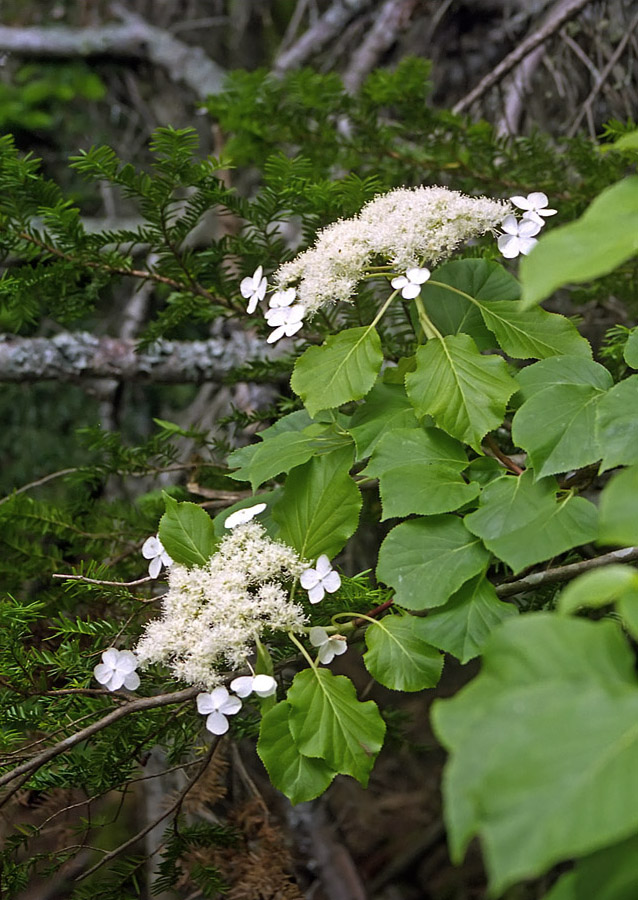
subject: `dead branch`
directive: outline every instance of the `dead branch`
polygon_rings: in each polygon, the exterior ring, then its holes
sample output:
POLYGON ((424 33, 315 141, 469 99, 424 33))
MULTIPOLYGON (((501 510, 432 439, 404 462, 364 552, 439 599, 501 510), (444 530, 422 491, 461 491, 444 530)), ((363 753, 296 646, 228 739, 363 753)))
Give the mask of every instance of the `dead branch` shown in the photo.
POLYGON ((275 73, 280 74, 303 65, 314 54, 318 52, 330 41, 334 39, 353 18, 363 12, 371 4, 371 0, 336 0, 325 13, 288 49, 280 53, 275 61, 274 68, 275 73))
POLYGON ((360 47, 355 51, 343 78, 344 85, 348 91, 354 92, 358 89, 369 72, 378 65, 381 57, 392 45, 396 41, 399 31, 406 26, 415 7, 415 0, 386 0, 381 9, 375 16, 373 25, 360 47))
POLYGON ((558 0, 542 25, 524 40, 509 54, 486 76, 479 83, 472 91, 455 104, 452 110, 456 115, 466 110, 511 71, 527 56, 539 46, 544 43, 570 19, 577 15, 591 0, 558 0))
POLYGON ((571 580, 585 572, 612 564, 632 562, 638 560, 638 547, 631 547, 613 551, 600 556, 559 567, 551 568, 541 572, 533 573, 515 581, 502 583, 495 588, 497 595, 502 598, 509 597, 532 590, 549 583, 559 583, 571 580))

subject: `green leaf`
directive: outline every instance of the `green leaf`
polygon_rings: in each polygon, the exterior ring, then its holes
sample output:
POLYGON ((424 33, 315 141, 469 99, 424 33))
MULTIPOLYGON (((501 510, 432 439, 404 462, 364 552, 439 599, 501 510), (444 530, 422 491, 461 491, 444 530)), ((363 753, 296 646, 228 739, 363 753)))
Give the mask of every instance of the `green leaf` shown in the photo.
POLYGON ((601 473, 617 466, 638 463, 638 375, 633 375, 614 386, 601 399, 597 406, 597 440, 602 453, 601 473))
POLYGON ((492 584, 481 574, 465 583, 448 601, 445 605, 430 611, 423 621, 422 635, 429 643, 438 648, 453 655, 464 664, 481 653, 488 639, 496 627, 506 619, 518 615, 516 606, 499 600, 492 584))
POLYGON ((626 840, 606 848, 577 861, 574 869, 562 876, 549 893, 545 895, 544 900, 622 900, 634 900, 638 895, 638 836, 634 835, 626 840))
POLYGON ((529 256, 523 257, 520 267, 520 275, 522 286, 522 301, 525 306, 531 306, 541 301, 562 285, 590 281, 611 272, 618 266, 635 255, 638 248, 638 176, 631 176, 601 192, 579 220, 555 229, 541 238, 529 256))
POLYGON ((633 329, 626 342, 623 352, 623 356, 626 363, 633 369, 638 369, 638 328, 633 329))
POLYGON ((631 546, 638 545, 638 467, 634 466, 614 476, 602 492, 600 503, 600 523, 599 542, 603 544, 619 544, 623 546, 631 546))
POLYGON ((638 601, 638 572, 630 566, 612 564, 593 571, 587 572, 576 578, 562 591, 558 599, 557 610, 563 614, 570 614, 583 607, 595 608, 607 605, 616 601, 628 593, 638 601))
POLYGON ((349 401, 361 399, 372 389, 383 360, 379 335, 371 325, 342 331, 327 338, 323 346, 308 348, 296 362, 291 380, 291 387, 302 399, 311 417, 321 410, 337 407, 349 401))
POLYGON ((478 510, 465 517, 465 523, 470 532, 480 537, 488 548, 516 572, 528 566, 553 557, 571 548, 595 539, 597 532, 597 516, 595 506, 585 499, 569 494, 557 502, 556 495, 558 487, 553 477, 535 481, 533 472, 528 470, 520 476, 506 476, 492 482, 483 489, 478 510))
POLYGON ((585 358, 570 356, 548 358, 526 367, 517 373, 516 377, 519 387, 519 394, 525 401, 540 391, 553 386, 569 384, 578 385, 587 385, 605 391, 612 387, 613 381, 609 371, 601 365, 585 358))
POLYGON ((366 786, 375 758, 382 746, 385 733, 385 724, 374 701, 359 702, 352 682, 344 676, 334 676, 327 668, 304 669, 296 675, 288 693, 288 699, 291 709, 289 721, 291 733, 301 753, 310 757, 318 757, 324 760, 330 768, 340 773, 350 775, 366 786))
POLYGON ((379 580, 395 589, 397 604, 407 609, 418 610, 440 606, 469 579, 483 570, 489 561, 489 555, 480 542, 472 537, 461 520, 451 515, 443 515, 427 518, 418 518, 402 523, 390 531, 380 548, 376 573, 379 580))
POLYGON ((530 463, 540 478, 595 463, 601 458, 603 451, 596 437, 597 408, 605 394, 597 388, 585 385, 562 384, 544 389, 527 399, 516 413, 512 421, 512 438, 515 444, 527 451, 530 463))
POLYGON ((301 754, 292 737, 289 724, 290 707, 287 702, 280 702, 263 716, 257 746, 257 752, 268 773, 273 786, 284 793, 293 804, 312 800, 324 792, 330 784, 336 774, 323 759, 305 756, 301 754))
POLYGON ((392 690, 417 691, 434 687, 439 681, 443 666, 443 656, 428 643, 424 636, 426 620, 407 615, 387 615, 374 623, 370 622, 365 633, 367 651, 363 657, 366 667, 370 673, 379 683, 392 690))
POLYGON ((638 770, 635 763, 638 746, 638 695, 633 656, 616 623, 563 618, 550 614, 532 614, 505 622, 495 633, 485 650, 481 675, 452 699, 434 703, 433 722, 436 734, 451 754, 445 777, 445 813, 454 861, 459 861, 470 838, 477 834, 482 841, 492 894, 498 894, 518 880, 537 877, 558 862, 591 852, 638 832, 638 770))
POLYGON ((379 478, 383 512, 382 520, 396 516, 406 516, 413 513, 426 515, 452 511, 464 505, 478 495, 480 488, 478 484, 467 484, 459 474, 468 464, 467 456, 461 444, 436 428, 396 429, 381 439, 373 452, 371 460, 362 475, 379 478))
POLYGON ((163 491, 166 507, 166 511, 160 520, 158 533, 160 541, 174 562, 187 566, 203 566, 216 550, 217 541, 212 520, 202 508, 191 502, 178 502, 163 491))
POLYGON ((323 554, 333 557, 342 549, 348 538, 356 531, 362 502, 360 492, 348 474, 353 461, 353 451, 351 447, 346 447, 312 459, 303 465, 295 468, 287 477, 281 497, 273 507, 273 517, 280 527, 280 538, 292 546, 306 559, 314 559, 323 554))
POLYGON ((539 307, 528 309, 522 308, 520 304, 506 301, 483 301, 479 305, 486 326, 494 332, 502 349, 510 356, 523 359, 530 358, 543 358, 561 355, 570 355, 591 358, 592 351, 589 342, 580 335, 572 322, 562 315, 547 312, 539 307))
POLYGON ((348 430, 354 439, 357 450, 357 461, 370 455, 381 437, 399 428, 417 428, 418 424, 413 407, 406 395, 404 386, 378 382, 352 416, 351 424, 348 430))
POLYGON ((476 304, 456 291, 464 293, 477 300, 517 301, 520 293, 519 285, 515 278, 498 263, 480 259, 464 259, 449 262, 436 269, 431 280, 424 285, 422 296, 427 313, 439 331, 445 335, 464 333, 472 337, 480 350, 492 349, 497 346, 496 339, 484 322, 476 304), (437 282, 450 287, 441 287, 437 282))
POLYGON ((417 369, 406 377, 407 393, 419 414, 430 414, 440 428, 480 452, 480 442, 485 435, 503 422, 507 401, 518 387, 507 371, 507 365, 501 357, 481 355, 472 339, 464 334, 430 340, 416 352, 417 369))

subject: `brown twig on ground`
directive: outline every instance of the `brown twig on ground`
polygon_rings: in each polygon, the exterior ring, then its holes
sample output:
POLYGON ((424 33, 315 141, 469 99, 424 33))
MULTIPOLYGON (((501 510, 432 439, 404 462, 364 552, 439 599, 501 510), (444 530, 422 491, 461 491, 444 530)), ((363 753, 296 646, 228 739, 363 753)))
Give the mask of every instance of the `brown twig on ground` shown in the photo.
POLYGON ((600 556, 559 567, 551 568, 541 572, 532 573, 518 580, 501 583, 495 587, 497 595, 502 598, 513 596, 539 587, 546 584, 569 581, 585 572, 613 564, 632 562, 638 560, 638 546, 613 551, 600 556))
POLYGON ((451 112, 459 114, 465 111, 519 64, 522 60, 538 47, 549 39, 562 25, 581 11, 592 0, 558 0, 548 16, 541 26, 524 40, 510 53, 486 76, 479 83, 474 89, 454 105, 451 112))

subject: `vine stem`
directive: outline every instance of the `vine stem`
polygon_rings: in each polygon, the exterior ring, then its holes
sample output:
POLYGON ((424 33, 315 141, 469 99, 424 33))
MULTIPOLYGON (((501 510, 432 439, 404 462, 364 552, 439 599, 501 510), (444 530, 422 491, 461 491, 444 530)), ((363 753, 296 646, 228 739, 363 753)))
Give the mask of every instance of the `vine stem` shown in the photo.
POLYGON ((495 457, 507 468, 516 475, 521 475, 525 470, 517 464, 501 450, 492 435, 487 435, 486 442, 495 457))
POLYGON ((426 313, 421 296, 417 295, 415 302, 419 321, 426 337, 426 338, 431 339, 436 338, 442 341, 443 337, 426 313))
POLYGON ((289 631, 288 634, 289 639, 295 644, 311 667, 315 670, 317 668, 316 663, 310 656, 305 648, 301 643, 295 636, 292 631, 289 631))

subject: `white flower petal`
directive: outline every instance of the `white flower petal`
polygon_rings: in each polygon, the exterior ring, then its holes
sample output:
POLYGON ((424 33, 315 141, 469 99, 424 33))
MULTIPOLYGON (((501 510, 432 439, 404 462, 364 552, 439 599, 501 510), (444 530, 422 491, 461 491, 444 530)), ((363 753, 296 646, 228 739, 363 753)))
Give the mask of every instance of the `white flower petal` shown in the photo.
POLYGON ((283 324, 272 332, 267 339, 267 343, 271 344, 274 343, 285 335, 286 328, 283 324))
POLYGON ((540 228, 546 224, 544 220, 538 212, 534 211, 528 211, 523 214, 522 221, 530 221, 536 223, 540 228))
POLYGON ((546 194, 542 192, 532 192, 527 195, 527 200, 530 205, 529 208, 536 210, 548 206, 548 198, 546 194))
POLYGON ((332 571, 322 579, 322 586, 327 592, 332 593, 338 590, 341 585, 340 575, 336 571, 332 571))
POLYGON ((536 238, 530 237, 521 237, 519 240, 519 249, 521 254, 527 255, 531 252, 534 247, 538 242, 536 238))
POLYGON ((558 210, 550 208, 543 209, 537 210, 538 214, 545 217, 550 216, 557 214, 558 210))
POLYGON ((173 565, 173 561, 169 554, 165 551, 163 551, 160 557, 161 561, 164 566, 169 567, 173 565))
POLYGON ((316 647, 320 647, 328 642, 328 635, 325 629, 316 625, 315 627, 310 628, 308 635, 311 644, 316 647))
POLYGON ((244 698, 252 694, 254 678, 251 676, 240 676, 231 681, 230 686, 231 690, 239 697, 244 698))
POLYGON ((162 552, 163 548, 159 540, 156 536, 150 536, 145 540, 141 551, 144 558, 151 559, 157 556, 162 552))
POLYGON ((320 582, 308 591, 308 598, 311 604, 315 604, 319 602, 323 599, 324 595, 324 589, 321 582, 320 582))
POLYGON ((98 664, 94 669, 94 676, 100 684, 105 685, 109 682, 113 674, 113 669, 109 666, 105 664, 98 664))
POLYGON ((116 670, 112 675, 111 679, 106 685, 108 689, 113 691, 117 690, 123 686, 126 676, 126 674, 116 670))
POLYGON ((296 296, 296 288, 291 288, 283 291, 275 291, 272 295, 269 301, 269 306, 273 308, 289 307, 294 301, 296 296))
POLYGON ((396 289, 399 290, 405 286, 409 283, 407 278, 403 275, 395 277, 391 281, 391 286, 396 289))
POLYGON ((262 278, 263 272, 263 268, 260 264, 253 274, 253 281, 255 285, 258 285, 262 278))
POLYGON ((320 578, 324 578, 328 573, 332 571, 332 566, 330 561, 327 555, 323 554, 317 559, 316 566, 316 572, 320 578))
POLYGON ((102 660, 109 668, 114 669, 117 665, 120 654, 120 651, 114 648, 109 648, 102 653, 102 660))
POLYGON ((119 657, 116 665, 117 670, 125 674, 125 675, 134 672, 137 667, 138 662, 136 656, 130 651, 126 650, 119 652, 119 657))
POLYGON ((317 571, 312 568, 302 571, 300 578, 300 584, 305 590, 309 590, 316 586, 320 582, 320 577, 317 571))
POLYGON ((224 528, 231 529, 239 525, 245 524, 261 513, 267 508, 267 504, 262 502, 249 507, 242 508, 229 515, 224 522, 224 528))
POLYGON ((242 700, 237 696, 229 696, 228 700, 221 704, 218 711, 224 715, 233 715, 239 712, 242 707, 242 700))
POLYGON ((124 687, 131 691, 136 690, 140 685, 140 678, 136 671, 126 675, 124 681, 124 687))
POLYGON ((521 196, 517 196, 510 197, 510 201, 517 207, 522 209, 527 210, 531 209, 531 205, 528 198, 521 196))
POLYGON ((241 280, 240 287, 240 291, 242 295, 245 299, 250 299, 254 292, 253 280, 251 277, 247 277, 241 280))
POLYGON ((318 657, 319 661, 323 664, 328 664, 334 659, 335 653, 328 641, 326 644, 322 645, 318 653, 318 657))
POLYGON ((209 714, 215 710, 215 706, 211 698, 210 693, 201 693, 197 695, 196 701, 198 712, 201 714, 209 714))
POLYGON ((226 733, 229 728, 229 724, 227 718, 222 714, 218 712, 212 712, 208 717, 206 721, 206 726, 207 730, 216 735, 221 735, 226 733))
POLYGON ((148 568, 149 574, 153 579, 157 578, 160 572, 162 567, 162 563, 161 556, 157 556, 151 560, 148 568))
POLYGON ((293 324, 302 321, 305 315, 306 310, 304 306, 300 304, 296 304, 288 309, 288 315, 286 320, 287 324, 293 324))
POLYGON ((412 268, 407 270, 406 275, 410 282, 417 284, 424 284, 430 277, 431 273, 427 268, 423 267, 424 268, 412 268))
POLYGON ((420 295, 421 287, 417 284, 408 283, 402 290, 401 292, 403 299, 413 299, 420 295))
POLYGON ((510 235, 501 235, 497 240, 498 247, 504 257, 510 259, 516 258, 519 254, 519 240, 518 236, 510 235))
POLYGON ((253 294, 250 299, 246 309, 247 315, 252 315, 255 311, 258 305, 258 298, 257 294, 253 294))
POLYGON ((255 292, 255 296, 260 303, 265 297, 267 286, 267 282, 266 278, 263 278, 257 287, 255 292))
POLYGON ((544 222, 539 223, 530 219, 523 218, 519 223, 519 236, 524 238, 533 236, 539 233, 544 222))
POLYGON ((272 676, 264 674, 257 674, 253 680, 253 689, 256 694, 261 697, 265 697, 270 696, 276 692, 277 686, 276 680, 272 676))
POLYGON ((301 321, 299 322, 285 325, 284 327, 285 335, 288 337, 292 337, 296 333, 303 327, 303 323, 301 321))
POLYGON ((342 638, 334 637, 330 639, 329 643, 334 655, 341 655, 345 653, 348 648, 347 641, 342 638))
POLYGON ((222 706, 229 698, 229 693, 225 686, 219 686, 213 690, 210 694, 211 701, 213 705, 213 710, 220 710, 222 706))
POLYGON ((506 234, 515 235, 517 236, 519 232, 519 227, 517 218, 513 215, 509 215, 504 218, 501 226, 503 230, 506 234))

